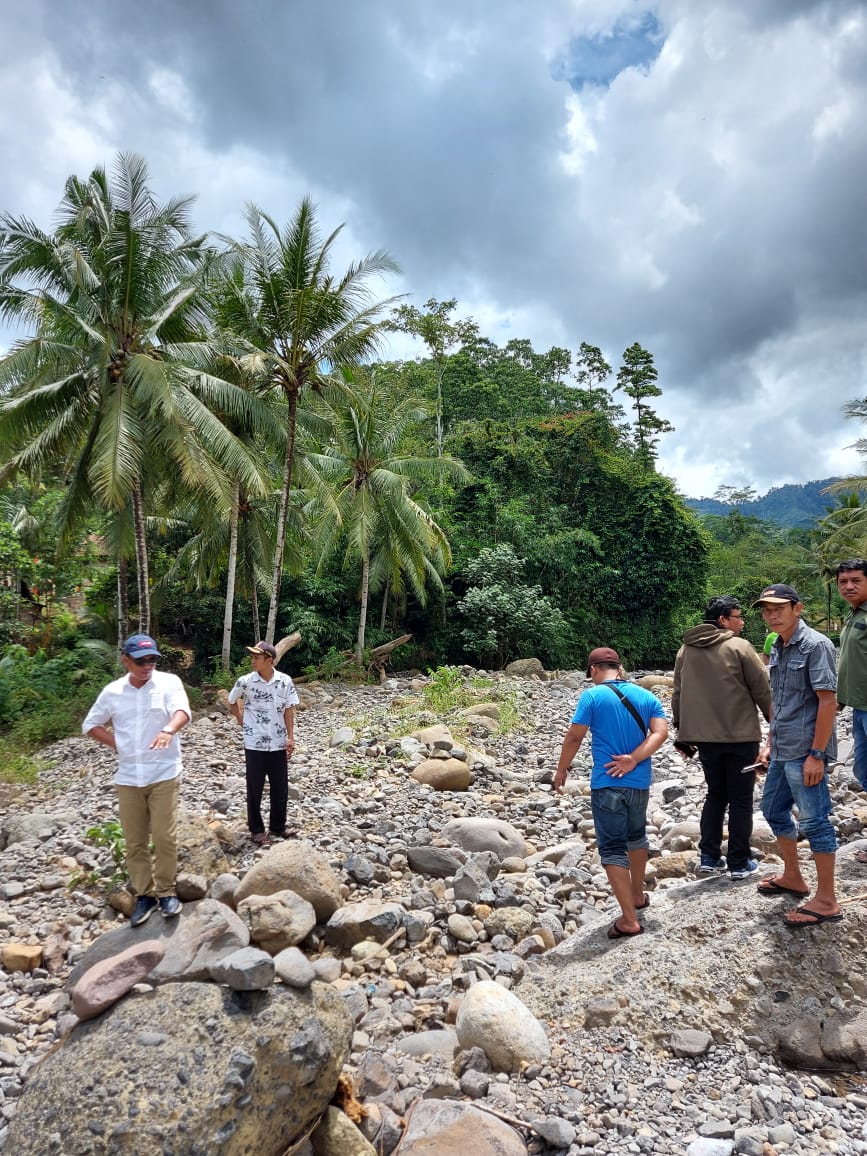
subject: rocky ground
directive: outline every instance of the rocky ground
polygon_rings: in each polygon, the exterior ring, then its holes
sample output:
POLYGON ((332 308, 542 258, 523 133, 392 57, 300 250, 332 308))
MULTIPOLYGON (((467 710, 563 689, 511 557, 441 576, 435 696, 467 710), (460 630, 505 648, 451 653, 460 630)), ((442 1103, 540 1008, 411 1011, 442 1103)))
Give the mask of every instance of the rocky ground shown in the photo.
MULTIPOLYGON (((416 1099, 466 1098, 518 1127, 532 1153, 607 1154, 866 1153, 867 996, 864 975, 867 873, 851 853, 867 835, 867 800, 853 788, 846 737, 832 781, 841 843, 840 892, 846 904, 844 923, 794 933, 781 925, 786 903, 756 898, 754 880, 696 879, 693 870, 703 785, 700 770, 666 746, 655 760, 646 935, 612 944, 604 935, 616 912, 594 849, 583 751, 562 798, 550 789, 561 738, 585 679, 574 673, 548 679, 496 677, 489 699, 503 695, 519 726, 501 734, 494 714, 422 713, 424 680, 397 677, 377 688, 312 687, 297 727, 298 748, 291 765, 290 821, 337 869, 347 903, 367 898, 402 905, 404 930, 384 952, 329 946, 320 927, 302 943, 303 951, 349 1000, 356 1025, 349 1071, 376 1127, 377 1151, 393 1151, 402 1119, 416 1099), (551 1059, 524 1065, 520 1074, 494 1073, 477 1056, 453 1066, 449 1031, 464 993, 482 979, 511 988, 546 1027, 551 1059), (471 856, 456 847, 445 824, 464 818, 508 821, 527 845, 505 850, 487 878, 479 879, 471 856), (421 725, 448 722, 453 739, 433 752, 441 761, 467 766, 470 789, 440 791, 409 776, 430 751, 403 737, 421 725)), ((98 936, 124 922, 95 881, 113 871, 109 849, 86 840, 86 830, 114 817, 113 754, 80 737, 50 747, 38 786, 0 799, 0 950, 14 941, 41 945, 42 967, 0 971, 0 1148, 28 1073, 68 1024, 67 974, 98 936)), ((183 810, 207 818, 223 837, 233 873, 239 876, 269 853, 245 839, 241 731, 219 708, 196 719, 184 733, 183 810)), ((771 836, 758 821, 754 841, 766 875, 775 863, 771 836)))

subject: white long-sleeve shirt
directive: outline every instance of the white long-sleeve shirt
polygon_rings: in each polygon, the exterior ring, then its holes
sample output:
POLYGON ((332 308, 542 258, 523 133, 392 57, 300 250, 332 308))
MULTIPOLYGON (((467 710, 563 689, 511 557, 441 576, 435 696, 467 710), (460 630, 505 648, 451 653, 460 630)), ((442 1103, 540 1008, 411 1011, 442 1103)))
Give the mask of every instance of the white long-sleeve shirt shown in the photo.
POLYGON ((128 786, 147 786, 179 776, 182 769, 180 742, 176 736, 165 749, 149 749, 156 736, 167 724, 177 710, 182 710, 190 717, 191 713, 187 694, 180 679, 175 675, 155 670, 147 683, 138 689, 133 686, 128 675, 111 682, 102 690, 82 723, 82 730, 85 735, 95 727, 112 723, 118 757, 118 767, 113 783, 128 786))

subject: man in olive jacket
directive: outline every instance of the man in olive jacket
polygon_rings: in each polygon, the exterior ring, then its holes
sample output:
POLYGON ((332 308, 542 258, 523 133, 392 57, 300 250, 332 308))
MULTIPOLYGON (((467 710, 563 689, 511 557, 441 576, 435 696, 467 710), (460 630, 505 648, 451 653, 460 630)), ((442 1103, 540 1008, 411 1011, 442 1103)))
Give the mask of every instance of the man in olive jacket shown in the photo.
POLYGON ((740 636, 744 625, 742 607, 733 596, 718 596, 708 603, 702 624, 687 630, 675 662, 672 715, 679 742, 697 745, 708 789, 702 813, 699 872, 711 873, 728 868, 732 879, 744 878, 756 870, 758 865, 750 857, 755 773, 742 774, 742 768, 756 761, 761 734, 757 708, 768 721, 771 711, 771 696, 767 672, 754 648, 740 636), (727 807, 729 812, 729 835, 727 860, 721 858, 723 824, 727 807))

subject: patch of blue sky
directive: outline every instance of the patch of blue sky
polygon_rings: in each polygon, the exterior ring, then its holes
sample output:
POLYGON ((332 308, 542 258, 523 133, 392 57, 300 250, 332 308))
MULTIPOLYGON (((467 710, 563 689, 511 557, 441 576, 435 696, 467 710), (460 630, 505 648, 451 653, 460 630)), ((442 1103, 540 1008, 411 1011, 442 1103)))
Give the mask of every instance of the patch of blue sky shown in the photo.
POLYGON ((661 26, 653 12, 645 10, 632 19, 618 21, 608 33, 578 37, 571 40, 553 70, 556 79, 567 81, 574 90, 579 91, 587 86, 608 87, 621 72, 630 67, 648 68, 660 53, 665 37, 661 26))

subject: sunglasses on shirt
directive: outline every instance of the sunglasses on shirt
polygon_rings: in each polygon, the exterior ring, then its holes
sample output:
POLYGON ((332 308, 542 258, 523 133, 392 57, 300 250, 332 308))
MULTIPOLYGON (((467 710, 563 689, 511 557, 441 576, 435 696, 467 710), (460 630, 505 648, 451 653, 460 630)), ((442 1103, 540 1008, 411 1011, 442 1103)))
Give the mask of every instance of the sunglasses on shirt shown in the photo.
POLYGON ((149 657, 134 658, 133 661, 136 666, 155 666, 158 662, 158 657, 149 657))

